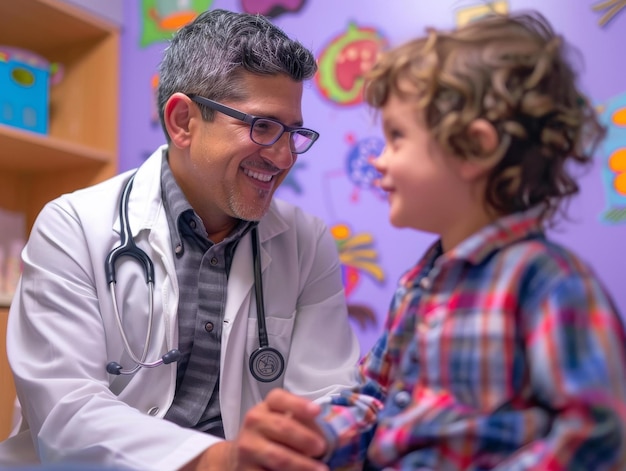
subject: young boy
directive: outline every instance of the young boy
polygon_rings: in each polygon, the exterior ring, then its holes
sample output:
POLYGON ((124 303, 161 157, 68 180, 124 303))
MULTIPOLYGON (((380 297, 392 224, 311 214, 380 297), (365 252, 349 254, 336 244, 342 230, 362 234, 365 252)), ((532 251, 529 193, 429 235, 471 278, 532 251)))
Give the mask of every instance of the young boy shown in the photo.
POLYGON ((626 336, 619 314, 600 282, 574 254, 546 238, 544 228, 554 220, 563 200, 579 191, 568 170, 572 163, 587 163, 603 132, 590 105, 578 89, 575 74, 566 59, 563 41, 537 13, 486 17, 451 33, 430 30, 427 35, 385 53, 368 77, 366 100, 381 113, 387 147, 375 164, 381 175, 380 186, 389 193, 391 224, 439 234, 440 239, 400 281, 381 338, 360 364, 361 385, 319 407, 281 391, 273 391, 245 425, 243 435, 255 444, 239 455, 240 463, 254 462, 255 449, 273 449, 274 462, 261 462, 263 469, 320 469, 313 457, 322 456, 331 469, 471 471, 564 470, 626 470, 626 336), (313 420, 315 414, 327 443, 321 440, 313 420))
POLYGON ((380 185, 389 195, 391 224, 436 233, 441 238, 401 280, 393 299, 383 335, 361 364, 362 386, 325 406, 320 417, 328 442, 329 465, 359 470, 367 459, 366 469, 433 470, 626 470, 626 337, 620 317, 609 296, 594 275, 574 254, 546 238, 544 228, 553 221, 563 199, 576 193, 579 187, 568 172, 571 163, 587 163, 603 132, 588 101, 577 88, 575 74, 566 59, 563 39, 554 34, 548 22, 536 13, 505 16, 490 16, 450 33, 430 30, 426 36, 387 52, 371 72, 366 90, 367 103, 380 110, 387 147, 374 164, 381 174, 380 185))

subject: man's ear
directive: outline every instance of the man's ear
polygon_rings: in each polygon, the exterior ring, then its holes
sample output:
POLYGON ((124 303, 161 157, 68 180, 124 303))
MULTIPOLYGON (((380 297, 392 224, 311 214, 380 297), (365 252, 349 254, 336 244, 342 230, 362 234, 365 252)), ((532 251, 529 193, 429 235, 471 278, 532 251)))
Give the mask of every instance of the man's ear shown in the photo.
POLYGON ((199 109, 195 108, 190 98, 181 93, 174 93, 167 101, 164 108, 164 123, 170 138, 173 145, 180 148, 184 148, 189 146, 191 141, 190 122, 195 113, 199 113, 199 109))
POLYGON ((502 155, 498 134, 494 126, 488 121, 484 119, 475 119, 468 127, 467 132, 467 136, 475 145, 472 147, 478 152, 474 155, 467 155, 463 162, 461 170, 463 178, 470 180, 482 177, 490 172, 493 167, 499 162, 502 155))

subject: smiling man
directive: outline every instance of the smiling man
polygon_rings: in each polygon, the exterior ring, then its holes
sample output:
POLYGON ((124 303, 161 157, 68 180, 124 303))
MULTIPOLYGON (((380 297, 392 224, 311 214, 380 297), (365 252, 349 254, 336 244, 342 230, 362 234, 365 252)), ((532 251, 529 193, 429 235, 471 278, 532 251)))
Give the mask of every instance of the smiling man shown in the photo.
POLYGON ((167 141, 138 169, 50 202, 39 215, 23 254, 24 272, 11 309, 8 330, 8 354, 23 412, 22 432, 0 445, 0 464, 14 463, 28 456, 45 463, 94 463, 125 469, 176 470, 223 469, 224 450, 231 450, 247 411, 264 399, 270 390, 279 387, 314 401, 353 384, 354 367, 359 357, 358 344, 349 325, 336 245, 322 221, 272 197, 298 158, 314 144, 319 133, 304 127, 301 106, 303 82, 313 76, 317 68, 313 54, 261 16, 215 10, 203 13, 177 33, 166 50, 159 72, 158 110, 167 141))

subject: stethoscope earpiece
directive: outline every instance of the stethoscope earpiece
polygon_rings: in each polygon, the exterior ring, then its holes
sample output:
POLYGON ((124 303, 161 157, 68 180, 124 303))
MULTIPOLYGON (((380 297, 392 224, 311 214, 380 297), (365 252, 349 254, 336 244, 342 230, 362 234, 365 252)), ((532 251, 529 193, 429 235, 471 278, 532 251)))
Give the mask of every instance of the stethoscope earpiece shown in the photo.
POLYGON ((120 375, 123 369, 123 368, 118 362, 110 361, 106 366, 106 370, 109 374, 114 375, 120 375))
POLYGON ((180 359, 181 355, 178 349, 173 349, 163 355, 162 360, 163 364, 169 364, 175 362, 176 362, 180 359))
POLYGON ((111 361, 106 366, 106 370, 109 374, 116 375, 127 375, 132 374, 139 370, 140 367, 153 368, 161 365, 162 364, 169 364, 178 361, 181 355, 178 349, 172 349, 162 356, 161 359, 151 363, 141 362, 137 362, 137 365, 132 370, 124 370, 122 366, 117 362, 111 361))

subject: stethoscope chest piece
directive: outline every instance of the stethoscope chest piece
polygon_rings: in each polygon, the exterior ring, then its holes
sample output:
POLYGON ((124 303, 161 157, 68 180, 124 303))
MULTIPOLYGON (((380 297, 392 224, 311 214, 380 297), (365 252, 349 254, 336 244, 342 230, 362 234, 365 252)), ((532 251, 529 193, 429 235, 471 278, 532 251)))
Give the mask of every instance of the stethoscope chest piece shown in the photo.
POLYGON ((269 346, 263 346, 252 353, 249 359, 249 366, 251 374, 260 382, 270 382, 274 381, 280 377, 284 370, 284 359, 281 353, 269 346))

